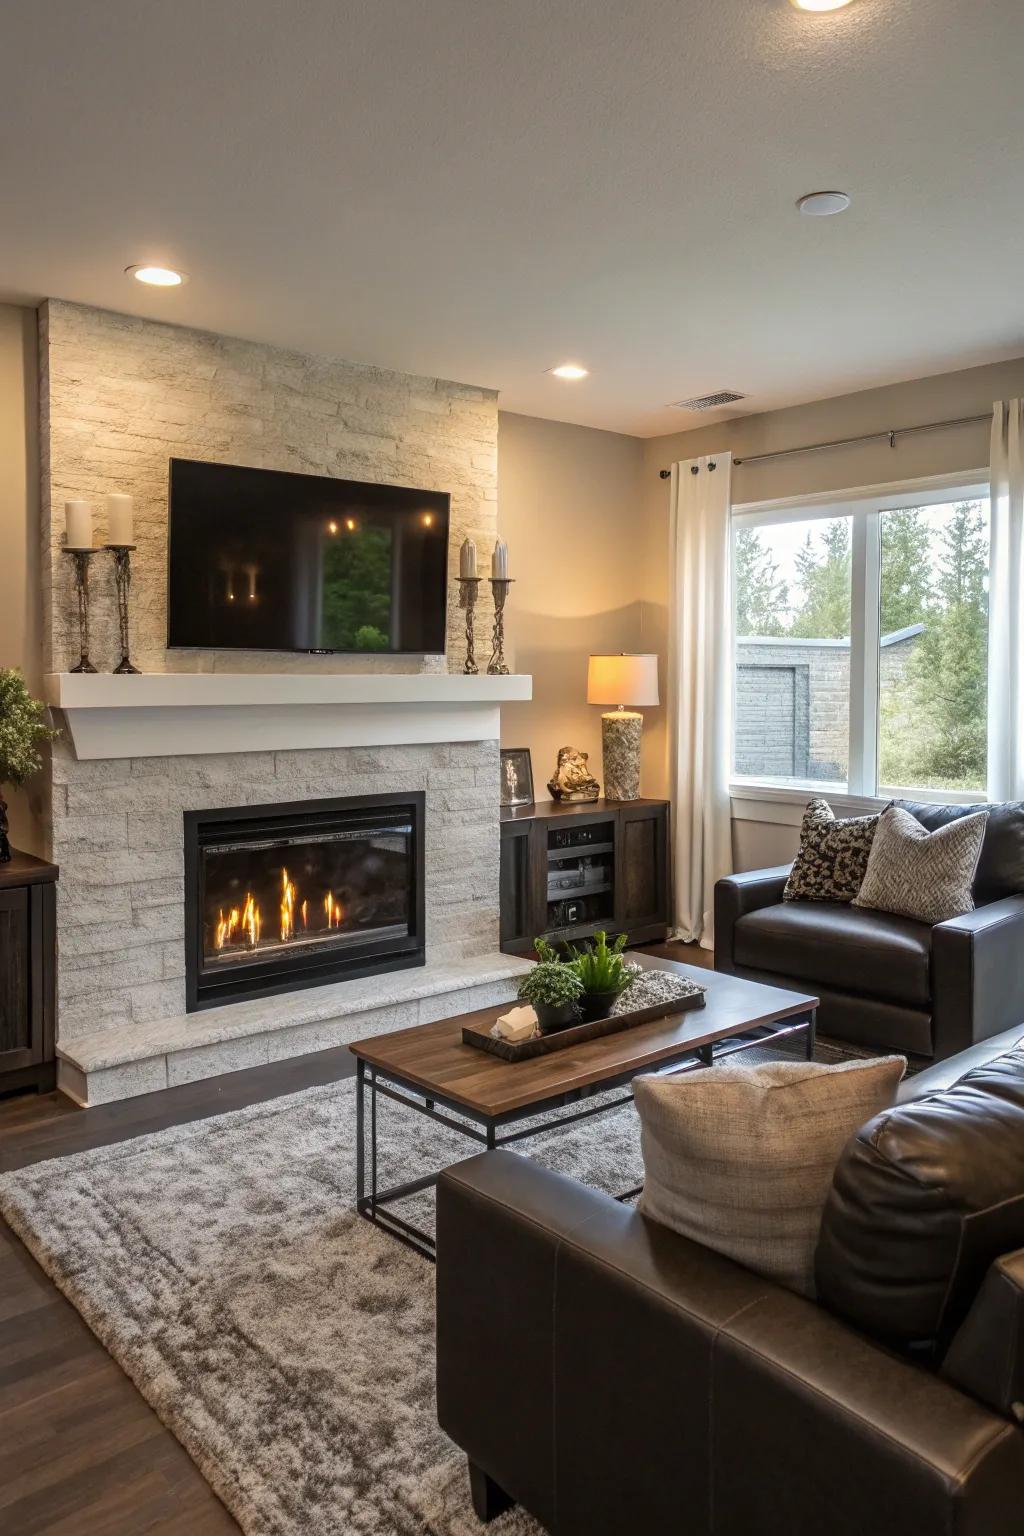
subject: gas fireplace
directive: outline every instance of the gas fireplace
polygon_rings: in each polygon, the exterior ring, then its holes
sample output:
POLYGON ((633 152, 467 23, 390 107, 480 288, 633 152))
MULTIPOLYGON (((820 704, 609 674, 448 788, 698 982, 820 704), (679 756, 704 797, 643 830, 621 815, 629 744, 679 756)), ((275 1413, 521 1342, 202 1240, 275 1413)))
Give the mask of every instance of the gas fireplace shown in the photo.
POLYGON ((187 1009, 190 1010, 424 963, 423 846, 424 794, 416 793, 322 800, 184 813, 187 1009))

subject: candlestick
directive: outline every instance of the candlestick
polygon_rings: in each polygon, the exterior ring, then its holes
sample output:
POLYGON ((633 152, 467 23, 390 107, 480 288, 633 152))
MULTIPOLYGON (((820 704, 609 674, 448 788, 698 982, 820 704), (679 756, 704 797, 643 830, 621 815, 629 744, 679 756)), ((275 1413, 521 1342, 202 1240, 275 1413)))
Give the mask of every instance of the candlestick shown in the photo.
POLYGON ((492 653, 487 669, 488 675, 508 675, 509 669, 505 662, 503 650, 504 636, 504 609, 512 579, 491 577, 495 616, 492 632, 492 653))
POLYGON ((460 550, 460 579, 477 579, 477 552, 475 542, 467 537, 464 540, 460 550))
POLYGON ((132 544, 110 544, 105 546, 115 559, 115 582, 117 598, 121 660, 114 670, 115 675, 137 675, 140 670, 131 663, 129 655, 129 597, 131 581, 130 555, 136 546, 132 544))
POLYGON ((474 614, 480 578, 475 576, 459 576, 460 592, 460 606, 466 610, 465 634, 466 638, 466 659, 463 671, 467 675, 477 675, 479 670, 475 656, 474 614))
POLYGON ((75 585, 77 597, 80 644, 80 663, 70 670, 74 673, 95 673, 97 669, 92 664, 89 658, 89 562, 96 549, 86 547, 75 547, 68 545, 64 551, 74 560, 75 572, 75 585))
POLYGON ((503 540, 498 539, 495 544, 491 565, 491 580, 508 580, 508 546, 503 540))
POLYGON ((93 524, 91 503, 85 500, 67 500, 65 504, 66 546, 69 550, 93 548, 93 524))
POLYGON ((107 530, 107 548, 134 546, 133 513, 133 498, 128 494, 117 493, 106 496, 107 530))

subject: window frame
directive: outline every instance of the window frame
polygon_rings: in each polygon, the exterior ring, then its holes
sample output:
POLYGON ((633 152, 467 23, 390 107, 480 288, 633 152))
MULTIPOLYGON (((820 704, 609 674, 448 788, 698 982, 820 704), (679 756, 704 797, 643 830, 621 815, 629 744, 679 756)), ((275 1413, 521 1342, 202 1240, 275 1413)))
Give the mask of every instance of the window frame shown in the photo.
MULTIPOLYGON (((981 792, 888 787, 882 793, 877 782, 878 730, 880 699, 880 634, 881 518, 884 513, 951 500, 992 499, 988 469, 920 477, 857 489, 735 504, 731 511, 730 558, 735 527, 754 529, 783 523, 848 516, 851 521, 851 607, 848 778, 846 786, 813 780, 794 787, 763 777, 735 775, 732 760, 732 730, 730 734, 729 790, 733 818, 799 825, 809 789, 827 796, 834 809, 848 815, 868 814, 885 806, 893 797, 910 798, 929 803, 977 804, 981 792)), ((735 712, 736 688, 734 660, 730 685, 730 710, 735 712)), ((735 616, 731 644, 735 651, 735 616)))

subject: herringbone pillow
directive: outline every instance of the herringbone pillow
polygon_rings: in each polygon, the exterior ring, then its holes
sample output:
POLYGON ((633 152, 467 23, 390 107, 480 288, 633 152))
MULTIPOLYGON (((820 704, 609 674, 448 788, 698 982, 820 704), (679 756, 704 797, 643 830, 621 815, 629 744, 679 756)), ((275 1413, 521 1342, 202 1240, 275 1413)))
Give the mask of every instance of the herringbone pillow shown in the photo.
POLYGON ((807 1062, 781 1062, 755 1066, 723 1065, 676 1075, 638 1077, 632 1086, 641 1124, 645 1179, 639 1210, 650 1218, 802 1294, 814 1296, 814 1261, 822 1214, 839 1158, 846 1143, 873 1116, 892 1105, 906 1065, 905 1057, 895 1056, 829 1065, 807 1062))
POLYGON ((929 833, 912 814, 893 805, 881 814, 870 852, 865 877, 853 904, 936 924, 974 909, 972 886, 989 816, 984 811, 950 822, 929 833))

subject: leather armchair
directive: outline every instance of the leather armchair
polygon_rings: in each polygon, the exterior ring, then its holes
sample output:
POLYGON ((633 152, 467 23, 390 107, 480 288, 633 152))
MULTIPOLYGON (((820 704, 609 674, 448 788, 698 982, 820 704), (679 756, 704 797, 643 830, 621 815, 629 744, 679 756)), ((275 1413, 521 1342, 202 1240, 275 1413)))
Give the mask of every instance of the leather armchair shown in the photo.
MULTIPOLYGON (((679 1536, 822 1536, 1013 1536, 1024 1504, 1024 1437, 1014 1421, 937 1374, 876 1344, 815 1305, 594 1191, 517 1156, 499 1150, 447 1170, 437 1190, 438 1415, 442 1427, 468 1453, 476 1512, 487 1520, 515 1500, 555 1536, 679 1536)), ((1011 1286, 1000 1304, 1015 1304, 1011 1286)))
MULTIPOLYGON (((898 1050, 919 1061, 941 1061, 1024 1021, 1024 894, 1007 893, 1007 886, 1024 888, 1021 836, 1024 814, 1020 806, 995 807, 975 885, 976 910, 934 926, 862 908, 818 902, 781 902, 789 866, 729 876, 717 883, 715 893, 715 969, 782 987, 813 990, 819 997, 818 1028, 822 1034, 877 1050, 898 1050)), ((927 824, 977 807, 920 807, 906 803, 927 824)))

